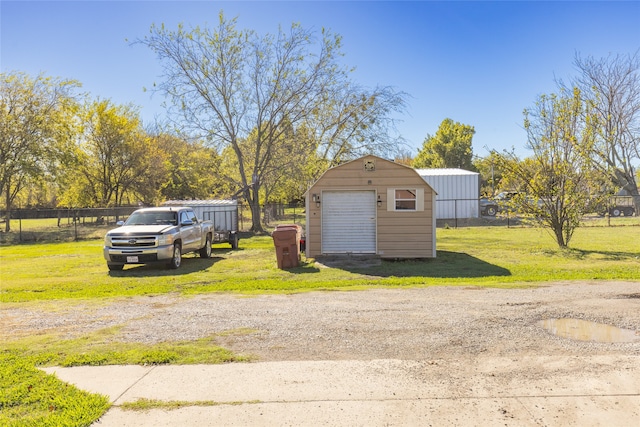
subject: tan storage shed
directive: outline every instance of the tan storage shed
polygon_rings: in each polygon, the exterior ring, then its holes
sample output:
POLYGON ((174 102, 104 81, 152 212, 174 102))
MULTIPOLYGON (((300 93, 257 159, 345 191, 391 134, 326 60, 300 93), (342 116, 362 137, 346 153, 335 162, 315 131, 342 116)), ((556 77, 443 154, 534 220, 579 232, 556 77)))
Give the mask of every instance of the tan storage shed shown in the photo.
POLYGON ((375 255, 385 258, 432 258, 436 256, 436 234, 435 207, 436 193, 413 168, 370 155, 329 169, 310 187, 306 194, 306 257, 341 254, 375 255))

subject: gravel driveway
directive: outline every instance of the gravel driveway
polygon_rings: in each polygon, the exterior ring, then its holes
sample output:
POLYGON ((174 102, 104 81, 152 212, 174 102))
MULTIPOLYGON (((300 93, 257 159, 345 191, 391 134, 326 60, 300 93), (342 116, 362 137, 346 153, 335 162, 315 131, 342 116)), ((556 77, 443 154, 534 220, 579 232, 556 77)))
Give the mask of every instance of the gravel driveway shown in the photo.
POLYGON ((561 283, 521 289, 499 289, 468 287, 443 287, 400 289, 377 289, 347 292, 311 292, 302 294, 246 296, 227 294, 212 294, 189 297, 170 295, 130 298, 87 303, 65 303, 62 308, 45 303, 28 306, 13 304, 3 308, 0 323, 7 339, 59 330, 66 338, 113 326, 124 326, 118 340, 148 343, 178 340, 192 340, 215 335, 217 344, 261 361, 397 359, 410 360, 430 360, 479 356, 574 355, 640 355, 640 284, 629 282, 596 282, 591 283, 561 283), (587 342, 557 337, 541 327, 539 322, 555 318, 572 318, 596 322, 636 331, 638 338, 634 342, 622 343, 587 342))
MULTIPOLYGON (((640 419, 638 390, 640 345, 640 283, 623 282, 559 283, 520 289, 491 289, 471 287, 440 287, 250 296, 215 294, 186 297, 168 295, 79 303, 8 304, 1 308, 0 325, 8 338, 56 331, 69 338, 111 326, 123 326, 116 339, 146 343, 214 337, 217 344, 267 363, 179 366, 133 367, 150 370, 139 378, 127 378, 126 392, 118 391, 115 406, 98 422, 103 426, 211 425, 224 424, 251 425, 503 425, 507 426, 636 425, 640 419), (539 325, 544 319, 580 319, 630 330, 632 342, 619 343, 582 341, 558 337, 539 325), (244 405, 188 406, 179 410, 123 411, 118 403, 143 397, 162 400, 262 402, 244 405), (212 382, 229 384, 222 387, 212 386, 212 382)), ((99 384, 110 390, 117 374, 132 367, 107 367, 60 368, 55 374, 85 389, 106 394, 99 384)))

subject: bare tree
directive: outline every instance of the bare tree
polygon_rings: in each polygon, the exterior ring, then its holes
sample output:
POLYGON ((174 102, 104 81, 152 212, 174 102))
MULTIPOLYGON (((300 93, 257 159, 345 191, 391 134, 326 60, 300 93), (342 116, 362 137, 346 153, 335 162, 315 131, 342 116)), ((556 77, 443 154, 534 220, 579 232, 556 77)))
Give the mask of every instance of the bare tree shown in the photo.
MULTIPOLYGON (((323 29, 319 41, 315 33, 294 24, 287 33, 280 29, 276 35, 259 36, 251 31, 241 31, 236 28, 236 19, 227 20, 221 12, 216 30, 196 28, 187 31, 182 25, 174 32, 162 26, 153 26, 149 36, 136 42, 153 49, 164 67, 164 80, 157 88, 171 100, 170 113, 192 136, 202 137, 222 153, 225 148, 231 148, 237 159, 237 188, 243 190, 252 212, 252 231, 263 231, 260 219, 260 190, 267 173, 274 182, 273 173, 283 151, 278 145, 291 143, 284 135, 288 128, 310 123, 329 104, 340 110, 345 103, 334 102, 338 88, 351 88, 347 78, 347 70, 339 64, 341 38, 323 29)), ((378 98, 365 95, 363 105, 358 106, 360 120, 351 120, 347 126, 358 126, 366 121, 372 111, 381 107, 378 98)))
POLYGON ((396 129, 396 120, 391 116, 404 112, 406 108, 406 93, 397 91, 390 87, 377 87, 371 90, 352 85, 348 82, 332 87, 332 92, 323 93, 322 104, 308 118, 308 127, 315 130, 315 137, 318 148, 318 156, 331 167, 365 154, 375 154, 393 158, 403 151, 405 142, 396 129))
POLYGON ((323 89, 330 84, 339 70, 335 62, 340 39, 325 32, 317 53, 310 54, 314 43, 313 34, 294 24, 288 34, 280 30, 276 36, 258 37, 255 33, 236 29, 236 19, 226 20, 221 12, 218 27, 214 30, 195 28, 189 31, 180 25, 176 31, 171 31, 162 26, 152 26, 150 35, 139 42, 154 50, 163 64, 165 81, 158 88, 172 100, 171 110, 187 131, 202 137, 220 149, 230 146, 237 157, 239 177, 238 187, 242 188, 252 210, 252 231, 262 231, 260 220, 260 183, 265 171, 274 160, 273 153, 283 131, 285 121, 296 123, 312 110, 323 89), (250 134, 255 135, 251 145, 243 144, 250 134))
MULTIPOLYGON (((592 103, 598 124, 595 142, 592 152, 598 168, 609 176, 611 183, 618 189, 622 189, 630 195, 638 196, 638 185, 633 164, 640 159, 640 51, 632 55, 613 55, 600 59, 576 55, 574 63, 580 74, 574 80, 572 84, 580 89, 584 100, 592 103)), ((640 197, 635 197, 637 205, 640 205, 640 197)))

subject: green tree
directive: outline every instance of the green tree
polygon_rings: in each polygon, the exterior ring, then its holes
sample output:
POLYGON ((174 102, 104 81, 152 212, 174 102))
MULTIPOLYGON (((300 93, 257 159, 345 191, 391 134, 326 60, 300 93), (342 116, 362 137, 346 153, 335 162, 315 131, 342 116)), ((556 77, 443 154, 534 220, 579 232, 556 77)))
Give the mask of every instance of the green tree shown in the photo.
POLYGON ((474 158, 472 171, 473 170, 480 172, 481 184, 481 194, 490 197, 495 195, 497 189, 501 188, 502 171, 499 167, 500 163, 497 158, 498 154, 495 152, 490 152, 489 155, 483 158, 477 157, 474 158))
POLYGON ((228 186, 221 180, 217 179, 216 173, 220 160, 214 149, 207 147, 200 141, 188 141, 178 136, 167 133, 159 133, 151 138, 157 143, 158 149, 165 157, 165 178, 158 186, 161 199, 170 200, 208 199, 216 196, 226 197, 229 193, 228 186))
POLYGON ((144 177, 162 162, 156 162, 157 150, 154 150, 149 138, 142 128, 137 111, 129 106, 119 106, 105 100, 97 100, 88 105, 81 116, 83 131, 76 150, 76 169, 70 172, 65 180, 68 186, 63 197, 64 204, 71 206, 117 206, 134 203, 139 200, 132 200, 146 183, 144 177))
POLYGON ((584 214, 589 211, 598 181, 594 171, 590 151, 595 141, 596 118, 590 104, 582 102, 580 92, 576 87, 571 94, 564 93, 540 96, 533 108, 524 111, 524 124, 528 137, 528 146, 533 152, 532 156, 522 161, 513 153, 495 157, 504 173, 503 183, 510 188, 521 191, 511 200, 521 212, 528 215, 531 220, 550 231, 560 248, 567 247, 584 214))
POLYGON ((136 201, 146 206, 151 206, 158 205, 164 198, 162 192, 168 181, 172 167, 170 154, 165 149, 159 139, 144 132, 140 131, 141 143, 146 153, 139 166, 137 174, 126 190, 130 192, 131 199, 122 204, 131 204, 136 201))
POLYGON ((423 144, 422 148, 412 163, 414 168, 459 168, 468 170, 472 169, 473 150, 472 149, 472 139, 475 132, 474 127, 455 122, 447 117, 440 125, 435 135, 428 135, 423 144))
MULTIPOLYGON (((287 31, 279 30, 277 34, 260 36, 251 31, 243 31, 236 28, 236 20, 227 20, 221 12, 217 29, 197 28, 186 30, 181 24, 175 32, 160 26, 152 26, 150 35, 138 41, 156 53, 165 70, 164 80, 157 89, 171 99, 169 114, 191 135, 201 138, 214 147, 223 155, 230 152, 235 156, 234 164, 238 171, 232 175, 252 210, 252 231, 263 231, 260 219, 260 202, 264 194, 262 187, 266 181, 271 180, 289 141, 284 135, 290 125, 294 128, 318 122, 317 117, 327 116, 333 119, 324 123, 334 124, 332 129, 342 135, 348 135, 340 126, 357 126, 371 139, 371 132, 365 133, 366 127, 373 128, 384 122, 375 120, 383 111, 380 107, 382 98, 368 93, 355 97, 347 95, 354 93, 347 77, 347 70, 339 64, 341 38, 323 29, 319 41, 315 33, 295 24, 287 31), (358 113, 350 114, 351 120, 340 121, 339 109, 351 108, 358 113), (343 93, 343 102, 336 101, 335 93, 343 93), (329 115, 327 108, 335 109, 329 115)), ((315 140, 318 147, 337 141, 326 136, 323 128, 315 130, 315 140)), ((326 149, 327 152, 339 153, 340 149, 326 149)), ((302 148, 295 146, 290 153, 302 148)))
MULTIPOLYGON (((309 183, 317 173, 317 168, 308 168, 309 164, 321 165, 326 163, 317 157, 314 141, 306 140, 298 132, 294 133, 292 128, 281 136, 282 140, 277 145, 274 151, 274 157, 278 160, 273 162, 265 169, 261 179, 260 193, 260 199, 268 203, 284 203, 302 197, 309 183)), ((242 193, 242 183, 238 175, 237 158, 229 146, 221 155, 221 160, 214 169, 218 180, 227 184, 227 189, 230 194, 242 193)), ((240 144, 247 154, 245 158, 246 164, 252 166, 256 159, 254 149, 255 145, 253 141, 255 134, 251 134, 248 139, 240 144)))
POLYGON ((282 135, 282 140, 278 145, 278 150, 275 154, 277 160, 271 164, 264 177, 264 200, 273 203, 284 203, 301 199, 309 185, 314 179, 317 172, 313 165, 319 166, 326 164, 317 154, 317 147, 312 130, 305 126, 301 125, 297 129, 292 126, 287 126, 282 135))
POLYGON ((61 154, 65 152, 64 147, 70 135, 73 124, 70 120, 76 107, 75 90, 79 85, 76 81, 57 79, 40 75, 34 78, 23 73, 14 72, 0 74, 0 190, 7 213, 5 230, 10 232, 10 215, 14 201, 28 182, 37 182, 55 174, 56 168, 64 160, 61 154))

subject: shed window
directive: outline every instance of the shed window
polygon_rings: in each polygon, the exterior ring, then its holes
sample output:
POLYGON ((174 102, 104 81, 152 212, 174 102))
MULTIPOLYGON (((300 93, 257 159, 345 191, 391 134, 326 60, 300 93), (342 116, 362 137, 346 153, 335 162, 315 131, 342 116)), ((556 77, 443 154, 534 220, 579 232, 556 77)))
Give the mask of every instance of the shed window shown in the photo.
POLYGON ((395 189, 395 210, 403 210, 416 211, 416 193, 417 193, 415 189, 395 189))

